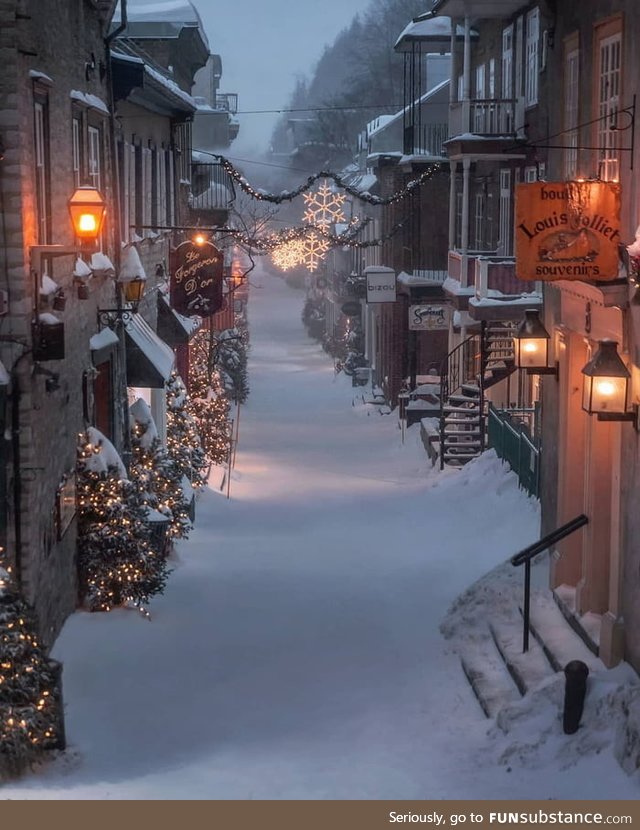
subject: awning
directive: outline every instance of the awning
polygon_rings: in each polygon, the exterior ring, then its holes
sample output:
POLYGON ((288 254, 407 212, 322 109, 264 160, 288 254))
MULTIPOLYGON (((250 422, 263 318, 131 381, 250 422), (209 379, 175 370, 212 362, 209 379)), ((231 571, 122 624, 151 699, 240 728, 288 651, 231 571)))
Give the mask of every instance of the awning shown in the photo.
POLYGON ((177 312, 170 306, 168 296, 158 291, 158 322, 157 326, 158 336, 171 346, 186 344, 202 325, 202 319, 198 317, 187 318, 177 312))
POLYGON ((119 343, 119 338, 110 328, 106 327, 90 338, 90 347, 92 354, 92 360, 95 367, 107 361, 119 343))
POLYGON ((150 388, 162 388, 171 375, 175 360, 175 356, 171 348, 157 335, 140 314, 134 314, 125 325, 125 331, 127 336, 126 351, 127 379, 127 385, 150 388))

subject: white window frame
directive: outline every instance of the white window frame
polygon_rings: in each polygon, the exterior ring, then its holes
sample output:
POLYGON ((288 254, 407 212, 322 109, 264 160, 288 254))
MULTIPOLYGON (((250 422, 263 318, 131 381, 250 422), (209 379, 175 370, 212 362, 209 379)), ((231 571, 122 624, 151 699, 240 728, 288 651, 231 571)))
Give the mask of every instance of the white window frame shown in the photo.
POLYGON ((81 128, 80 119, 74 116, 72 119, 72 156, 74 179, 74 183, 76 187, 81 186, 82 182, 81 155, 81 128))
POLYGON ((609 128, 620 105, 622 74, 622 35, 619 31, 598 40, 598 54, 596 86, 598 111, 597 138, 598 153, 599 163, 598 176, 605 181, 618 181, 620 168, 619 159, 619 133, 609 128))
POLYGON ((476 193, 474 201, 474 250, 479 251, 485 250, 484 236, 486 208, 486 199, 484 193, 476 193))
POLYGON ((513 222, 512 191, 511 185, 512 171, 508 169, 501 169, 499 178, 500 184, 499 199, 500 197, 499 212, 499 251, 502 256, 511 256, 513 252, 512 236, 513 222))
POLYGON ((516 21, 515 48, 515 98, 518 99, 524 97, 523 83, 524 75, 523 71, 524 67, 524 16, 519 16, 516 21))
POLYGON ((89 125, 87 129, 88 145, 88 177, 92 185, 99 190, 101 189, 101 130, 97 127, 89 125))
POLYGON ((34 101, 35 137, 35 174, 37 182, 36 193, 38 242, 45 245, 48 241, 48 173, 47 166, 48 162, 46 140, 46 105, 39 101, 34 101))
POLYGON ((501 81, 501 97, 508 100, 513 98, 513 51, 514 27, 512 23, 502 31, 502 49, 501 70, 502 74, 501 81))
POLYGON ((564 125, 567 147, 564 153, 564 176, 568 181, 576 178, 578 170, 578 140, 579 133, 577 128, 579 123, 579 47, 575 46, 566 53, 564 63, 564 125))
POLYGON ((525 105, 529 107, 537 105, 538 101, 539 67, 540 16, 538 8, 533 8, 526 16, 525 51, 525 105))

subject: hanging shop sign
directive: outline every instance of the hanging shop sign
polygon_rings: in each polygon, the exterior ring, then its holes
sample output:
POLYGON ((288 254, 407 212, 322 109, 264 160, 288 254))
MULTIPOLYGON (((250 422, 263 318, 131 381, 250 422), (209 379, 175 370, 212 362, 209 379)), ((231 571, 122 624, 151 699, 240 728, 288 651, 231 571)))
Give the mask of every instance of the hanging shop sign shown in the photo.
POLYGON ((396 298, 396 278, 395 271, 391 268, 379 266, 369 266, 365 270, 367 292, 366 297, 367 303, 376 303, 395 302, 396 298))
POLYGON ((451 305, 440 303, 436 304, 432 303, 430 304, 411 305, 409 308, 409 329, 417 331, 431 331, 448 330, 451 317, 451 305))
POLYGON ((196 244, 189 240, 179 245, 171 254, 170 304, 175 311, 187 317, 195 316, 209 317, 223 306, 223 255, 212 243, 196 244))
POLYGON ((554 281, 559 280, 605 281, 616 279, 618 275, 620 232, 620 185, 611 182, 587 181, 522 183, 516 186, 515 252, 517 277, 524 280, 554 281))

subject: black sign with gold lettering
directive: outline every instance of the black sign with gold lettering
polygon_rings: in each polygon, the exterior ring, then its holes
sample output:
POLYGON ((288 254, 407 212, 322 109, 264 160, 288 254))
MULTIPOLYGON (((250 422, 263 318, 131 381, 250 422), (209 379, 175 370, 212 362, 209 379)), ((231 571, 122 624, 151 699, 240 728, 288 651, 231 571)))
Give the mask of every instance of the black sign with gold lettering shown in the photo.
POLYGON ((223 300, 223 254, 212 244, 207 242, 199 245, 187 240, 179 245, 171 254, 170 304, 174 310, 184 316, 192 316, 209 317, 221 308, 223 300))

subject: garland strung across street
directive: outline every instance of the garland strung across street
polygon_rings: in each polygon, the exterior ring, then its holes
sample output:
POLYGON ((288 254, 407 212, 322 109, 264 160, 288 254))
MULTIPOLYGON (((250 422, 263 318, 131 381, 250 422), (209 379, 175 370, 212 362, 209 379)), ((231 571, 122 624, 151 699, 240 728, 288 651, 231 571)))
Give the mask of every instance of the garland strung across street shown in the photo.
POLYGON ((331 171, 322 171, 312 175, 296 189, 289 191, 283 191, 279 194, 269 193, 261 189, 254 188, 248 181, 233 165, 230 161, 223 156, 216 156, 227 173, 240 187, 246 194, 259 201, 264 201, 276 204, 291 201, 309 190, 318 179, 331 179, 341 188, 355 198, 373 205, 388 205, 396 203, 410 195, 425 182, 432 178, 441 166, 437 164, 430 165, 427 170, 415 179, 408 182, 404 188, 388 197, 379 197, 353 187, 341 176, 331 171))

